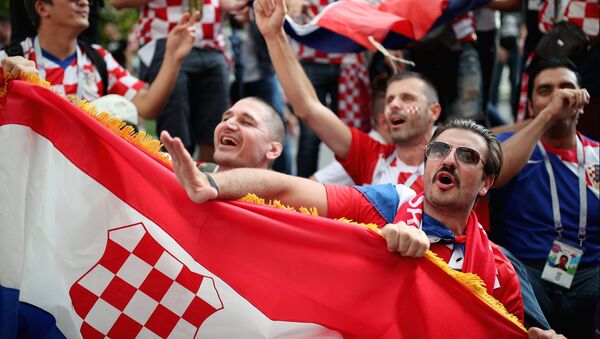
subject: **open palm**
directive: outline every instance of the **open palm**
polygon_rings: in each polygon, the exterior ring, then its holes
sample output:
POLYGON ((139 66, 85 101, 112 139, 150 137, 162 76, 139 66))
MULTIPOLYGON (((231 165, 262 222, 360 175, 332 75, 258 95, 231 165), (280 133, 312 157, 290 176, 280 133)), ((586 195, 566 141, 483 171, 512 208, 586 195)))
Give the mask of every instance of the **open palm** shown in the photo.
POLYGON ((281 32, 283 28, 283 23, 286 13, 286 6, 284 0, 254 0, 254 9, 256 21, 258 27, 264 37, 269 37, 281 32))

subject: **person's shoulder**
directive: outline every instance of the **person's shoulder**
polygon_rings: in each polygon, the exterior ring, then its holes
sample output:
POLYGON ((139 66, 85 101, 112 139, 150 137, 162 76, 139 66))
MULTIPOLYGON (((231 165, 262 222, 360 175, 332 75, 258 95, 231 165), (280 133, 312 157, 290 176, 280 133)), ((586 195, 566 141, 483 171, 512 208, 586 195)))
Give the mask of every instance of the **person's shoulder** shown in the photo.
POLYGON ((511 276, 516 276, 516 272, 510 261, 502 251, 499 245, 496 244, 490 240, 490 246, 492 250, 496 267, 500 276, 505 275, 511 276))
POLYGON ((88 44, 90 46, 95 50, 103 57, 110 54, 110 52, 100 45, 98 44, 92 44, 84 42, 84 44, 88 44))
POLYGON ((386 153, 391 154, 395 148, 395 145, 391 144, 384 144, 379 141, 372 138, 369 134, 358 129, 354 127, 351 127, 352 137, 359 145, 365 148, 378 148, 382 149, 386 153))
POLYGON ((597 148, 600 146, 600 142, 578 132, 579 136, 580 135, 583 145, 584 146, 597 148))
POLYGON ((28 37, 23 40, 17 43, 10 44, 5 46, 0 52, 0 60, 10 55, 17 55, 21 55, 27 58, 29 54, 33 53, 33 43, 32 38, 28 37), (9 52, 9 49, 14 49, 12 50, 18 49, 19 54, 15 54, 14 52, 9 52))
POLYGON ((500 142, 502 142, 513 136, 516 133, 513 131, 507 131, 505 132, 504 132, 497 134, 497 137, 500 142))

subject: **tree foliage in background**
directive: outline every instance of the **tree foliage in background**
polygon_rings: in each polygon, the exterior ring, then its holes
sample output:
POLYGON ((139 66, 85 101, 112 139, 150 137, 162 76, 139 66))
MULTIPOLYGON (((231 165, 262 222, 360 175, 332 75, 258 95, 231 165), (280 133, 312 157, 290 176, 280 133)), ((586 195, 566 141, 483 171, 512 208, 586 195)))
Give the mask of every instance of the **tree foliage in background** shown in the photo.
POLYGON ((0 0, 0 12, 8 14, 9 12, 9 0, 0 0))
MULTIPOLYGON (((105 0, 104 5, 100 12, 100 26, 101 38, 104 44, 107 40, 103 28, 106 23, 109 22, 115 23, 123 37, 127 37, 129 35, 131 28, 137 21, 139 13, 138 9, 133 9, 131 8, 118 10, 111 6, 108 0, 105 0)), ((8 1, 6 0, 0 0, 1 1, 8 1)))

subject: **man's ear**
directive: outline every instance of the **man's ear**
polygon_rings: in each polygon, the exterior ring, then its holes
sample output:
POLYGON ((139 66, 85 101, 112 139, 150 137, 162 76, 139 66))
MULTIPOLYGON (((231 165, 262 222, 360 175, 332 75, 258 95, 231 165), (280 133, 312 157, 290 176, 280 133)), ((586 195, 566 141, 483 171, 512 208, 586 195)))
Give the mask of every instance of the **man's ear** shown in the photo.
POLYGON ((274 141, 270 143, 270 146, 266 154, 267 159, 270 160, 274 160, 280 156, 283 150, 283 145, 280 143, 274 141))
POLYGON ((441 113, 442 109, 440 104, 439 103, 435 103, 430 105, 429 109, 431 113, 431 122, 434 123, 437 121, 441 113))
POLYGON ((34 9, 40 18, 48 16, 47 5, 52 5, 48 3, 43 1, 35 1, 34 5, 34 9))
POLYGON ((478 193, 478 195, 482 197, 486 195, 489 190, 493 185, 495 180, 494 176, 489 175, 487 176, 486 176, 480 189, 478 193))

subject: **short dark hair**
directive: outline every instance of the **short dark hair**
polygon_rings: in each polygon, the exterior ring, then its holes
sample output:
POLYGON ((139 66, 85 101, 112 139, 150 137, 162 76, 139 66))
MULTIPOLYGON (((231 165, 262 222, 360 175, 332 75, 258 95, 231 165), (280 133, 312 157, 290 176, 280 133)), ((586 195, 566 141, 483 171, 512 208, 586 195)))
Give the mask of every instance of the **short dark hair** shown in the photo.
POLYGON ((547 69, 566 68, 572 71, 576 76, 577 80, 577 84, 580 88, 582 85, 582 79, 577 67, 571 60, 564 58, 550 58, 534 57, 527 69, 528 75, 528 83, 527 96, 529 100, 531 100, 533 93, 535 81, 536 77, 543 71, 547 69))
POLYGON ((409 79, 415 78, 421 80, 424 84, 425 96, 427 97, 429 104, 434 104, 439 103, 439 99, 437 91, 429 79, 426 78, 423 74, 415 72, 409 71, 404 71, 406 72, 397 73, 390 77, 387 83, 387 86, 394 82, 409 79))
POLYGON ((247 97, 247 99, 251 99, 256 101, 262 104, 266 107, 269 112, 271 116, 267 121, 268 126, 268 130, 272 138, 283 145, 285 145, 286 125, 283 115, 283 112, 280 112, 276 109, 270 103, 259 97, 250 96, 252 97, 247 97))
POLYGON ((52 4, 52 0, 24 0, 25 9, 34 28, 37 30, 39 27, 40 18, 36 11, 35 6, 35 5, 37 1, 41 1, 52 4))
POLYGON ((499 140, 493 132, 483 126, 476 123, 475 121, 466 119, 454 119, 456 120, 451 120, 440 126, 436 129, 430 141, 435 141, 440 134, 449 129, 461 129, 471 131, 483 137, 485 140, 488 147, 488 154, 484 161, 484 172, 485 176, 491 175, 496 179, 499 175, 502 167, 503 159, 503 155, 499 140))

